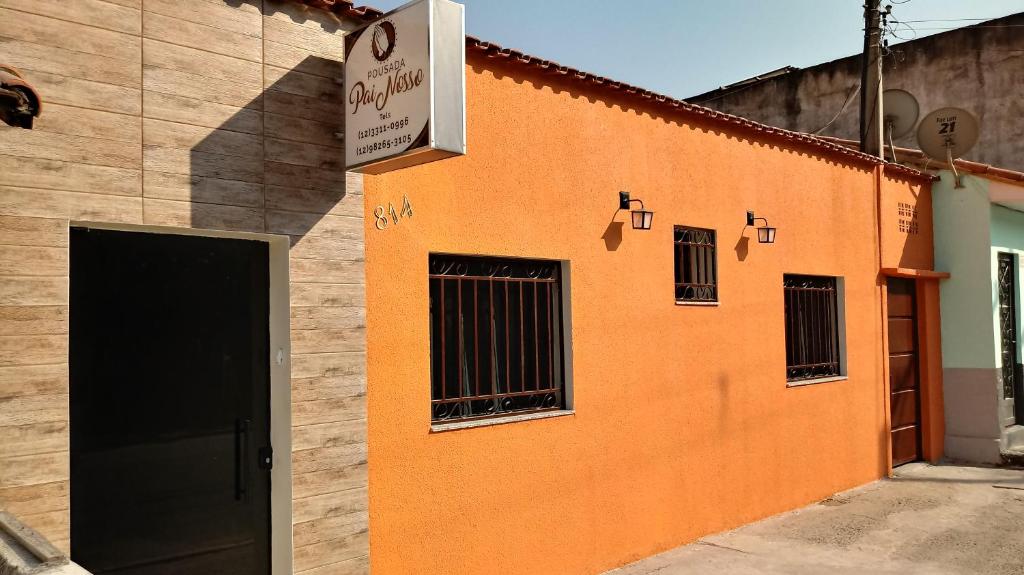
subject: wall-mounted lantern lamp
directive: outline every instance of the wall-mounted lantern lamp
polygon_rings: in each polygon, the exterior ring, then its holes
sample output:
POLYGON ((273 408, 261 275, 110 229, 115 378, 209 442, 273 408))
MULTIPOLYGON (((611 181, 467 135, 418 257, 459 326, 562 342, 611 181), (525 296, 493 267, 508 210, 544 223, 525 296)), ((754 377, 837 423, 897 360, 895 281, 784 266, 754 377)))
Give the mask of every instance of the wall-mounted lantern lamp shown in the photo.
POLYGON ((650 230, 653 218, 653 212, 645 210, 642 200, 636 199, 631 199, 629 192, 623 191, 619 191, 619 210, 630 210, 630 208, 631 202, 639 202, 640 206, 639 210, 631 210, 632 225, 633 229, 646 230, 650 230))
POLYGON ((765 223, 762 227, 757 227, 758 241, 759 243, 770 244, 774 244, 777 228, 768 226, 768 222, 765 218, 759 217, 755 217, 754 211, 747 211, 746 220, 746 225, 753 227, 758 219, 759 220, 765 223))

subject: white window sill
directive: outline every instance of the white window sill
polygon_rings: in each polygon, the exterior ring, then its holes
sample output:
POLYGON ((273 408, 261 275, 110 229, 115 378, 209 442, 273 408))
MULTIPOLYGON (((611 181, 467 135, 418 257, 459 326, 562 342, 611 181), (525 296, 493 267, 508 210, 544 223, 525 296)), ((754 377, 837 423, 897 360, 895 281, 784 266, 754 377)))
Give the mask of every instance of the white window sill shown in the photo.
POLYGON ((848 380, 848 376, 842 375, 844 376, 834 376, 819 378, 787 382, 787 387, 801 387, 811 385, 848 380))
POLYGON ((719 306, 719 301, 694 301, 676 300, 674 305, 681 306, 710 307, 715 307, 719 306))
POLYGON ((430 432, 434 433, 481 427, 491 426, 519 422, 567 416, 571 416, 575 414, 575 410, 553 410, 536 413, 528 413, 503 417, 465 421, 457 421, 445 423, 439 423, 431 424, 430 432))

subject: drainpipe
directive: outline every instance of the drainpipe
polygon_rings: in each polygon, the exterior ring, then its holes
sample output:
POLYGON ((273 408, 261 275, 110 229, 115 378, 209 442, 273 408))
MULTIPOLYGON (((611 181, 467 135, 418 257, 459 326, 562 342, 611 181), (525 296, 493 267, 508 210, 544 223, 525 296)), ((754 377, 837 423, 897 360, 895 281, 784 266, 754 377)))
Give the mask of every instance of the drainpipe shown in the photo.
POLYGON ((884 251, 882 217, 882 178, 884 165, 876 162, 873 172, 873 178, 875 190, 875 210, 877 251, 876 256, 876 272, 879 307, 879 324, 882 346, 879 351, 881 362, 882 383, 881 387, 883 410, 883 450, 886 455, 883 471, 887 476, 891 476, 891 414, 889 380, 888 349, 886 283, 882 274, 884 251))

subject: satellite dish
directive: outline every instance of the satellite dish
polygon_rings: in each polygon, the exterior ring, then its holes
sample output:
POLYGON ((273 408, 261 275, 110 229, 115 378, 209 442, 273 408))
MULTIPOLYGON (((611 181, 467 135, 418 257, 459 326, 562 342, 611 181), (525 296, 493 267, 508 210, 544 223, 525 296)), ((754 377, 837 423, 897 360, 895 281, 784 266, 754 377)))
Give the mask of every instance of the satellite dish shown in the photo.
POLYGON ((934 159, 948 163, 954 174, 957 188, 962 187, 959 175, 956 171, 954 160, 961 157, 969 151, 977 141, 979 134, 978 120, 969 112, 960 108, 949 107, 936 110, 926 115, 922 120, 918 128, 917 135, 919 146, 926 155, 934 159))
POLYGON ((978 123, 972 114, 960 108, 948 107, 936 110, 926 115, 922 120, 918 128, 917 134, 918 142, 922 151, 931 158, 952 163, 953 159, 960 158, 970 150, 977 141, 979 133, 978 123))
POLYGON ((884 122, 890 141, 905 136, 911 132, 916 124, 919 117, 919 105, 916 99, 909 92, 899 89, 888 89, 883 92, 883 104, 884 122))

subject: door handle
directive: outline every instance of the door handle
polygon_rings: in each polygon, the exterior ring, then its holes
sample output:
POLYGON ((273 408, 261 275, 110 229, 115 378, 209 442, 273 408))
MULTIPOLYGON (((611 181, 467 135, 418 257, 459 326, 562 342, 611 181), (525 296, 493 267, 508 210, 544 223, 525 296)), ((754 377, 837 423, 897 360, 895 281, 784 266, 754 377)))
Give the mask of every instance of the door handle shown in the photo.
POLYGON ((236 419, 235 432, 235 450, 236 454, 235 469, 235 500, 242 501, 247 494, 248 476, 249 425, 251 420, 245 419, 236 419))

